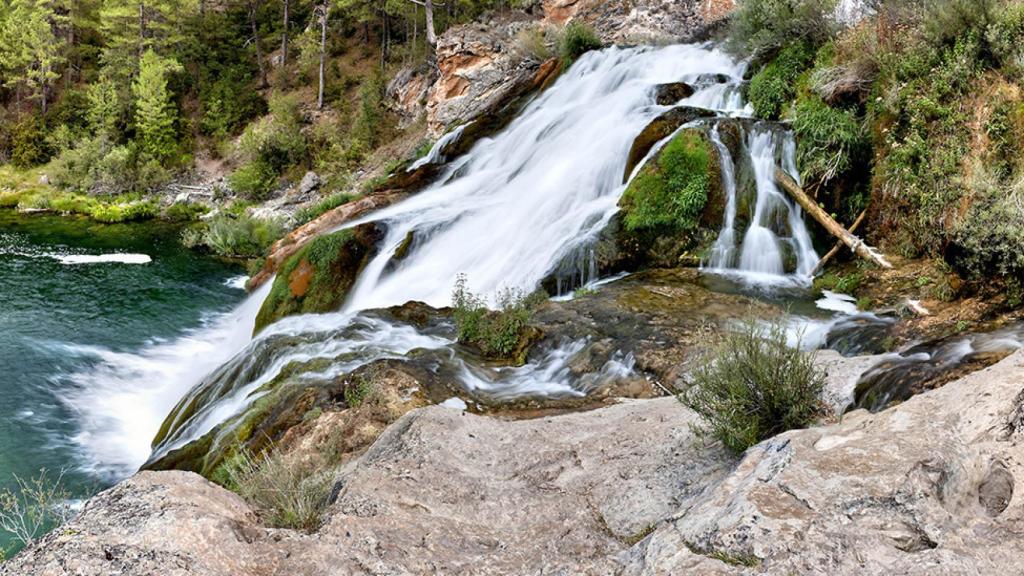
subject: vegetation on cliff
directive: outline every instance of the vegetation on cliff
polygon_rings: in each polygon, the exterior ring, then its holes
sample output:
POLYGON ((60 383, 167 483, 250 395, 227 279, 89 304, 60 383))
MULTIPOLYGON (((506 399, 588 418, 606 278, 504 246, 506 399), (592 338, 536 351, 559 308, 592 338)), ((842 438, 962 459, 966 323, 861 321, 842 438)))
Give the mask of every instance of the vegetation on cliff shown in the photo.
POLYGON ((942 258, 965 278, 1018 277, 1024 273, 1020 245, 1024 216, 1019 199, 1024 173, 1024 152, 1011 135, 1024 130, 1024 97, 1021 92, 1024 64, 1024 6, 1017 0, 883 1, 869 5, 872 9, 855 23, 837 22, 832 13, 837 3, 824 0, 767 1, 748 0, 740 4, 731 29, 730 47, 766 63, 755 74, 748 92, 759 115, 792 120, 798 138, 800 166, 809 189, 818 191, 818 199, 847 223, 869 205, 869 236, 886 250, 906 256, 942 258))

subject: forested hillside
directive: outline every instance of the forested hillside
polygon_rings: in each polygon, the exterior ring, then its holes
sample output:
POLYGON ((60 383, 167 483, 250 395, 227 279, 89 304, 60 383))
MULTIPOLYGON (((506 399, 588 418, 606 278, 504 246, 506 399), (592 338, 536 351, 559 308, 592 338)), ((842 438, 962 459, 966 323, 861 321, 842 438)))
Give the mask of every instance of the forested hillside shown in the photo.
POLYGON ((473 19, 485 11, 509 7, 507 0, 456 0, 435 7, 417 0, 338 0, 319 4, 303 0, 245 1, 173 0, 8 0, 0 4, 0 199, 4 206, 82 214, 107 222, 158 217, 192 221, 208 208, 201 203, 154 201, 149 194, 174 183, 173 190, 189 192, 188 184, 215 183, 211 194, 238 200, 224 204, 226 216, 185 233, 187 244, 205 244, 225 255, 256 257, 282 232, 283 221, 243 217, 246 207, 264 200, 284 186, 297 184, 309 169, 324 176, 323 202, 298 215, 300 222, 349 199, 350 173, 360 170, 376 148, 401 135, 423 139, 423 123, 400 133, 395 117, 384 106, 385 79, 403 66, 432 65, 436 35, 454 24, 473 19))

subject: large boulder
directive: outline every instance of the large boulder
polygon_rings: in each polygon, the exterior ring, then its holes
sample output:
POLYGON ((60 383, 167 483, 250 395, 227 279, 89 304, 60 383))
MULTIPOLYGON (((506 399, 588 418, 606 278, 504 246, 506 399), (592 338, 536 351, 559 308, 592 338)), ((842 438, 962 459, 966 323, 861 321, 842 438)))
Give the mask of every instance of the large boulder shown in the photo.
POLYGON ((298 314, 331 312, 340 307, 366 261, 375 253, 377 243, 383 235, 374 223, 317 237, 292 256, 281 267, 271 289, 256 318, 255 334, 283 317, 298 314))
POLYGON ((585 22, 595 30, 604 42, 621 45, 680 43, 702 40, 727 19, 735 5, 735 0, 632 0, 628 1, 584 0, 542 0, 546 22, 560 25, 574 19, 585 22))
POLYGON ((682 130, 660 149, 640 170, 630 182, 619 203, 621 210, 618 216, 616 242, 620 252, 619 256, 637 266, 653 266, 668 267, 699 263, 701 250, 712 241, 721 224, 725 201, 722 186, 719 152, 702 127, 682 130))

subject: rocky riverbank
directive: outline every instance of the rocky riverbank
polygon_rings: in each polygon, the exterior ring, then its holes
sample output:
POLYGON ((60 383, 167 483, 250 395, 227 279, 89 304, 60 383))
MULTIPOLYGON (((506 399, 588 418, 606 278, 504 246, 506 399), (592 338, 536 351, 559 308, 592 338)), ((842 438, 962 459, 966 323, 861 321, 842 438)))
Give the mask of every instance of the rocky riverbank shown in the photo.
MULTIPOLYGON (((122 575, 444 574, 920 574, 1014 573, 1021 570, 1023 508, 1019 502, 1022 393, 1019 375, 1024 367, 1024 353, 1018 353, 995 365, 878 414, 857 411, 828 426, 790 432, 756 446, 736 461, 715 444, 701 443, 689 430, 696 417, 673 398, 624 401, 588 412, 512 422, 439 406, 414 410, 397 421, 363 454, 338 472, 325 524, 313 534, 267 528, 241 498, 188 472, 144 472, 91 500, 77 518, 0 568, 1 575, 122 575)), ((830 356, 831 387, 844 387, 860 368, 830 356)))

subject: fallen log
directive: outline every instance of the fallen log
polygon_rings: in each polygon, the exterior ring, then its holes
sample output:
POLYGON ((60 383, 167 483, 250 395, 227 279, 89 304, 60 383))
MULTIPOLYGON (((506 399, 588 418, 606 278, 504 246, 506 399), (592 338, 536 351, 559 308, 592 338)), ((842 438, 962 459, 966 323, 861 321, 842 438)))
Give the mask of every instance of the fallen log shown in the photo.
POLYGON ((794 179, 780 169, 776 169, 775 179, 791 197, 814 219, 858 256, 883 268, 892 269, 891 265, 884 256, 873 249, 837 222, 800 188, 794 179))
MULTIPOLYGON (((811 276, 815 276, 827 265, 828 261, 835 257, 844 245, 841 241, 838 241, 830 251, 823 257, 819 261, 811 272, 811 276)), ((865 209, 857 218, 848 230, 851 234, 854 233, 866 217, 867 212, 865 209)))

